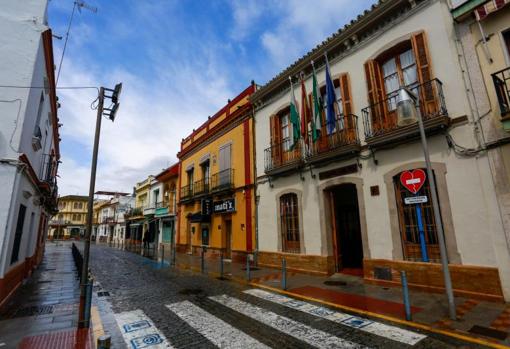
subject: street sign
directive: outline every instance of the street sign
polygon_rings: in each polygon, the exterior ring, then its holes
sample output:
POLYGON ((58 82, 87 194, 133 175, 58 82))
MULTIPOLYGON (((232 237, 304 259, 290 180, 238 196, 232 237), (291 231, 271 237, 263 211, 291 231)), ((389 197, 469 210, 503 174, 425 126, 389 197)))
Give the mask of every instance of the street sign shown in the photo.
POLYGON ((408 197, 404 198, 404 200, 405 204, 409 205, 413 204, 424 203, 428 202, 428 197, 426 196, 415 196, 413 197, 408 197))
POLYGON ((409 191, 414 194, 415 194, 421 189, 425 182, 426 178, 426 173, 421 169, 416 169, 411 171, 405 171, 401 173, 400 178, 401 184, 409 191))
POLYGON ((232 198, 231 199, 227 199, 214 202, 213 212, 216 213, 228 213, 235 212, 235 200, 236 199, 232 198))

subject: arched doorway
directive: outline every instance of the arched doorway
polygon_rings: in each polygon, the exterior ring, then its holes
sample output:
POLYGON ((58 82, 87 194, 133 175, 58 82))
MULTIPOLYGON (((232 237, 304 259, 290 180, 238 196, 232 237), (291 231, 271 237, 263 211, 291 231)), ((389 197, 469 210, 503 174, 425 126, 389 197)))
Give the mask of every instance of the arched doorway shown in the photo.
POLYGON ((351 183, 345 183, 327 189, 327 193, 329 198, 331 213, 331 228, 334 260, 335 264, 335 271, 358 275, 362 276, 363 260, 363 247, 361 225, 360 212, 358 202, 358 195, 356 185, 351 183))

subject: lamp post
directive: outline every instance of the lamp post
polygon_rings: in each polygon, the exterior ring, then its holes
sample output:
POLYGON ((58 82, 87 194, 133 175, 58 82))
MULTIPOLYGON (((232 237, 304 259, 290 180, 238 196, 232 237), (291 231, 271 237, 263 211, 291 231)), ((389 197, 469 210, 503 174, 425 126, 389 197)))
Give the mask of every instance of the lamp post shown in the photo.
POLYGON ((81 273, 81 285, 78 328, 90 328, 90 314, 92 290, 92 284, 89 278, 88 268, 92 227, 93 211, 93 203, 95 188, 96 175, 98 151, 102 117, 106 115, 113 123, 119 106, 118 100, 122 89, 122 83, 119 83, 112 89, 101 87, 99 91, 96 124, 91 169, 91 174, 89 188, 89 194, 87 208, 87 221, 83 259, 83 263, 81 273), (110 99, 112 103, 110 107, 104 108, 104 102, 105 98, 110 99))
POLYGON ((418 101, 418 97, 411 91, 404 87, 401 87, 397 96, 397 107, 398 125, 401 126, 416 122, 418 122, 419 129, 426 166, 427 175, 429 180, 432 204, 437 230, 438 239, 443 275, 448 303, 450 320, 456 320, 456 311, 451 278, 448 265, 448 261, 444 235, 444 231, 439 208, 439 203, 436 190, 435 178, 432 171, 427 141, 422 117, 417 108, 416 102, 418 101))

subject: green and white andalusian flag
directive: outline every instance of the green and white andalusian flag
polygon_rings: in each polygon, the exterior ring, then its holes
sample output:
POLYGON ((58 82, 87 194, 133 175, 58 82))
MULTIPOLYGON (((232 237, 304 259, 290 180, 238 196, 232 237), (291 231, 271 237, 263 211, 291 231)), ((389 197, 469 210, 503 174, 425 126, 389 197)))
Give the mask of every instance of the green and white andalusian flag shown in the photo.
POLYGON ((291 84, 291 90, 290 113, 290 122, 292 126, 292 136, 291 138, 292 142, 290 147, 292 150, 299 141, 300 135, 300 119, 296 101, 293 88, 292 79, 289 77, 291 84))
POLYGON ((319 137, 319 131, 321 128, 321 106, 319 90, 315 69, 312 60, 313 76, 313 89, 312 93, 313 99, 313 105, 312 128, 312 138, 313 142, 317 141, 319 137))

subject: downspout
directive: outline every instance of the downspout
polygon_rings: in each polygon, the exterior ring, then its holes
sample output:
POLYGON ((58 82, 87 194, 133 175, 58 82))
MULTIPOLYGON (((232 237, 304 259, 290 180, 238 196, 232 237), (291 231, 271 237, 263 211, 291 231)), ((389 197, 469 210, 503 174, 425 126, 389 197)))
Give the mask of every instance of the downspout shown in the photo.
MULTIPOLYGON (((252 151, 253 157, 253 183, 254 193, 255 209, 254 207, 255 213, 255 242, 254 261, 254 265, 258 267, 259 240, 258 209, 259 202, 258 197, 258 189, 257 170, 256 141, 255 122, 256 124, 255 113, 255 107, 253 102, 252 104, 252 137, 253 153, 252 151)), ((257 90, 257 85, 252 81, 254 85, 255 91, 257 90)))

